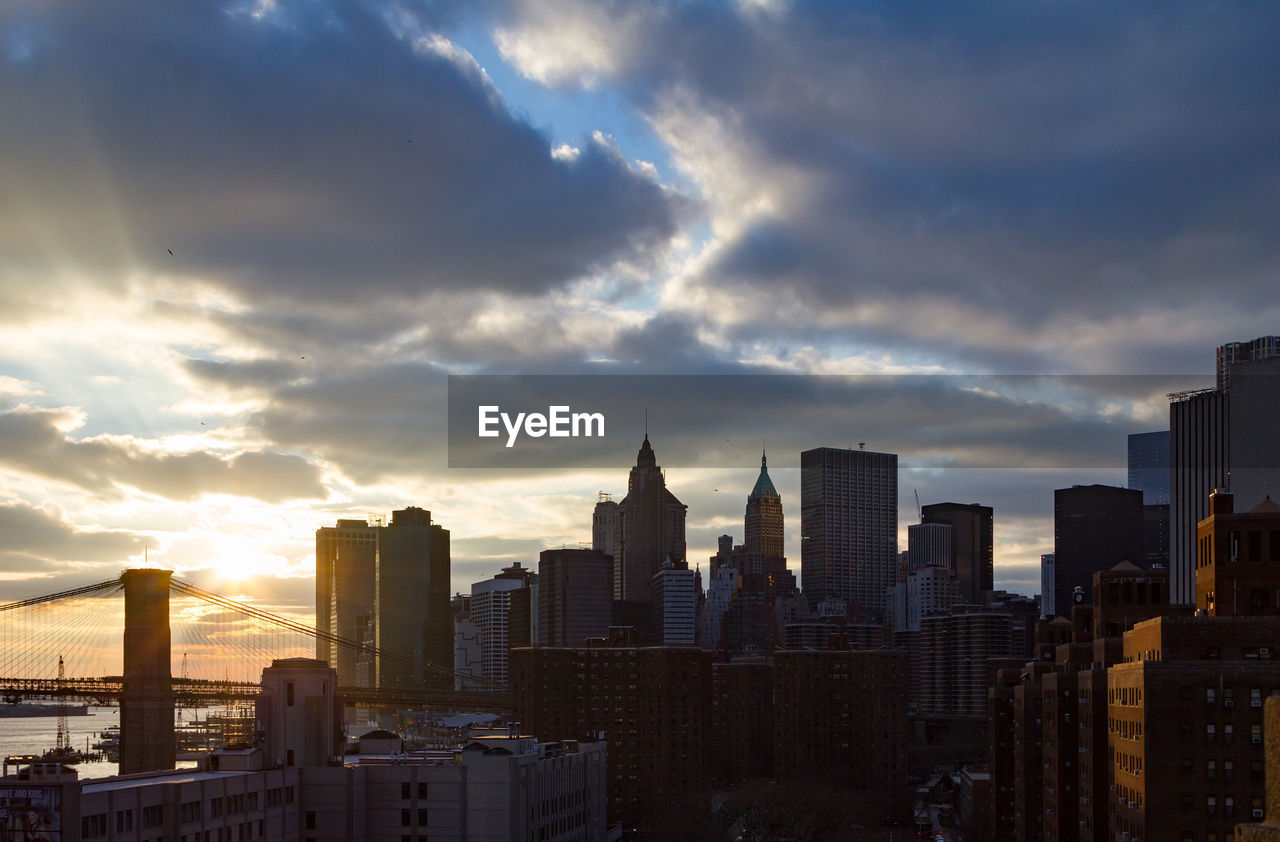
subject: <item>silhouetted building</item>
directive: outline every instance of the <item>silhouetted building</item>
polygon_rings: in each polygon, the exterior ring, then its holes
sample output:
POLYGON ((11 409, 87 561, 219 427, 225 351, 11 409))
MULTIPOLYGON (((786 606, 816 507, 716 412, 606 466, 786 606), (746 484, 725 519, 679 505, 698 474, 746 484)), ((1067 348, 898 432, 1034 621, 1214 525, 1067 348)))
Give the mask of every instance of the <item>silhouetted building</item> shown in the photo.
POLYGON ((781 780, 839 781, 842 785, 873 794, 885 818, 906 818, 909 809, 907 779, 906 653, 900 650, 883 649, 862 651, 775 651, 774 658, 775 775, 781 780))
POLYGON ((713 781, 716 786, 729 786, 749 780, 774 777, 774 694, 775 670, 773 662, 764 658, 750 658, 712 664, 713 698, 712 715, 713 731, 711 764, 713 781))
POLYGON ((894 636, 908 645, 913 681, 911 700, 919 712, 926 714, 985 716, 987 712, 987 693, 990 683, 989 659, 1007 659, 1021 649, 1022 627, 1010 613, 986 607, 963 604, 952 606, 947 613, 922 616, 918 636, 894 636))
POLYGON ((526 730, 563 739, 604 738, 608 742, 609 820, 631 828, 688 811, 710 786, 710 750, 712 695, 711 653, 691 648, 635 646, 633 637, 621 631, 615 638, 590 647, 519 649, 512 651, 512 680, 515 717, 526 730))
POLYGON ((1041 586, 1042 616, 1049 617, 1056 616, 1056 572, 1055 557, 1053 553, 1041 554, 1041 586))
POLYGON ((449 532, 431 521, 430 512, 413 506, 393 512, 390 526, 356 520, 339 520, 337 527, 317 529, 317 629, 378 647, 384 655, 351 654, 350 647, 318 642, 316 656, 339 670, 339 681, 383 688, 450 687, 453 682, 448 673, 454 662, 454 633, 450 602, 450 565, 449 532), (429 664, 444 671, 428 669, 429 664))
POLYGON ((913 572, 921 568, 930 566, 947 568, 954 573, 955 556, 952 539, 953 527, 948 523, 922 523, 908 526, 908 572, 913 572))
POLYGON ((1197 585, 1197 608, 1205 610, 1210 616, 1280 616, 1280 505, 1268 497, 1247 512, 1234 512, 1234 496, 1224 491, 1211 494, 1209 515, 1198 524, 1196 579, 1197 585))
MULTIPOLYGON (((593 548, 611 554, 614 560, 614 600, 619 601, 648 603, 650 599, 650 582, 666 561, 678 568, 686 567, 685 521, 687 508, 666 487, 665 478, 646 434, 638 453, 636 465, 630 471, 627 494, 622 501, 602 500, 598 502, 593 519, 593 548)), ((648 629, 641 628, 642 637, 648 629)))
POLYGON ((784 559, 784 535, 782 501, 768 474, 766 455, 762 452, 760 473, 746 503, 745 522, 745 547, 748 552, 758 553, 767 558, 784 559))
POLYGON ((801 453, 801 574, 803 593, 812 608, 825 601, 835 600, 872 615, 880 615, 887 587, 894 583, 897 548, 897 454, 820 447, 801 453))
POLYGON ((1127 488, 1143 491, 1143 505, 1168 505, 1170 501, 1170 431, 1163 430, 1153 432, 1130 434, 1127 440, 1127 488))
POLYGON ((538 646, 584 646, 587 639, 604 637, 608 631, 612 598, 612 557, 599 550, 577 549, 550 549, 540 553, 538 573, 538 646))
POLYGON ((986 592, 994 588, 994 549, 993 508, 977 504, 947 503, 928 504, 922 508, 922 521, 926 524, 946 524, 951 526, 952 562, 949 566, 957 574, 959 594, 962 603, 982 604, 986 592))
POLYGON ((1138 564, 1143 561, 1142 524, 1142 492, 1135 490, 1102 485, 1076 486, 1054 491, 1055 569, 1055 608, 1059 615, 1068 611, 1075 588, 1084 588, 1086 604, 1091 600, 1093 572, 1110 568, 1123 560, 1138 564))

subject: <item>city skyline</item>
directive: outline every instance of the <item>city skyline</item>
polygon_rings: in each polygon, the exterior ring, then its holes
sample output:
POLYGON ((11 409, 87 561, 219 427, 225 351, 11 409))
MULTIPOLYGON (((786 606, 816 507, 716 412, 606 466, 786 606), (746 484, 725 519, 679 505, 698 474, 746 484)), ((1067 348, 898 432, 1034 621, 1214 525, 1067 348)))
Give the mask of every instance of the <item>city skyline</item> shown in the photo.
MULTIPOLYGON (((934 385, 970 397, 964 412, 935 418, 937 395, 926 388, 887 393, 864 405, 779 403, 761 412, 823 418, 846 431, 787 450, 770 443, 772 481, 792 511, 783 548, 799 574, 800 449, 857 446, 898 454, 984 453, 991 471, 921 466, 899 476, 898 546, 905 549, 916 489, 924 502, 979 501, 995 510, 995 587, 1036 593, 1040 555, 1052 549, 1053 488, 1124 481, 1126 435, 1168 427, 1167 391, 1214 384, 1216 346, 1276 334, 1280 310, 1268 294, 1280 256, 1272 235, 1274 154, 1280 130, 1269 98, 1275 9, 988 7, 960 17, 890 4, 845 8, 760 0, 708 5, 652 2, 610 11, 585 2, 463 4, 418 10, 355 2, 328 7, 232 0, 158 7, 143 1, 109 9, 18 5, 0 8, 0 160, 10 174, 0 209, 0 601, 98 580, 150 558, 199 583, 305 615, 314 601, 314 530, 337 521, 421 505, 451 533, 454 593, 548 547, 591 542, 590 510, 600 489, 616 495, 643 428, 632 418, 613 469, 450 471, 444 442, 446 375, 459 373, 1144 375, 1143 385, 1080 381, 1068 387, 934 385)), ((668 485, 688 508, 687 556, 697 565, 739 524, 759 439, 723 443, 745 467, 668 464, 668 485)), ((655 403, 649 429, 660 454, 700 434, 655 403)))

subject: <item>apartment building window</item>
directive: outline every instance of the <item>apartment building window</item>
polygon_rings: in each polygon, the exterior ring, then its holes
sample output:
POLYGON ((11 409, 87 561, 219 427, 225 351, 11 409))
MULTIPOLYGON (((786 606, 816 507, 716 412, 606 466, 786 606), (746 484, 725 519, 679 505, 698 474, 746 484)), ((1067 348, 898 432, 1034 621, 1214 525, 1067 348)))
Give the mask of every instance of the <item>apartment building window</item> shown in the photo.
POLYGON ((116 812, 116 833, 122 833, 132 831, 133 827, 133 810, 122 810, 116 812))
POLYGON ((409 827, 411 823, 411 811, 408 809, 402 809, 401 814, 401 827, 409 827))

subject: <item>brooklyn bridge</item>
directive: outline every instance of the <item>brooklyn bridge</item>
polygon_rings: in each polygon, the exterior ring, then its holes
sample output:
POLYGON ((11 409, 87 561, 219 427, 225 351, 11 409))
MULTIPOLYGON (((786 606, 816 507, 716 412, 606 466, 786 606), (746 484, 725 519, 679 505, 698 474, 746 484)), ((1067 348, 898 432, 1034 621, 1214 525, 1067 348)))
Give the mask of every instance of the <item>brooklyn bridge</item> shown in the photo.
POLYGON ((118 578, 0 605, 0 695, 8 705, 27 699, 73 699, 101 705, 119 704, 121 712, 121 774, 173 767, 172 730, 175 708, 258 699, 260 670, 280 658, 315 657, 318 643, 350 649, 364 662, 397 661, 416 679, 396 686, 366 686, 374 682, 339 684, 338 692, 347 707, 502 712, 511 710, 510 694, 473 675, 456 673, 449 665, 426 663, 409 652, 388 651, 366 641, 348 639, 174 578, 170 571, 148 568, 125 570, 118 578))

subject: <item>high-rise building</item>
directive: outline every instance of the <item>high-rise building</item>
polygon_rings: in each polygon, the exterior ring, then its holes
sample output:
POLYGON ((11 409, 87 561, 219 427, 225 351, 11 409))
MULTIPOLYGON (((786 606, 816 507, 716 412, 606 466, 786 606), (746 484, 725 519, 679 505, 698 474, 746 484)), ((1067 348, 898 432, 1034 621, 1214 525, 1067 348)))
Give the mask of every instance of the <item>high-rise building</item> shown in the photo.
POLYGON ((972 604, 983 604, 985 593, 994 588, 994 535, 992 507, 979 504, 962 504, 946 502, 926 505, 922 508, 922 522, 926 524, 949 524, 952 528, 953 563, 949 566, 957 573, 960 600, 972 604))
POLYGON ((953 527, 948 523, 922 523, 908 526, 908 572, 913 572, 924 567, 942 567, 953 571, 956 560, 952 539, 953 527))
POLYGON ((1261 336, 1250 341, 1225 343, 1217 348, 1216 387, 1220 392, 1230 389, 1233 366, 1239 363, 1280 357, 1280 336, 1261 336))
POLYGON ((450 533, 431 519, 430 512, 415 506, 393 512, 390 524, 378 530, 375 591, 374 642, 380 651, 393 656, 375 655, 374 670, 378 688, 409 688, 421 686, 444 688, 452 686, 453 628, 450 600, 450 533))
MULTIPOLYGON (((373 644, 373 623, 375 610, 376 560, 380 525, 357 519, 339 519, 334 527, 322 527, 316 531, 316 626, 319 631, 369 645, 373 644)), ((375 679, 372 673, 372 657, 358 650, 326 640, 322 634, 316 641, 316 657, 336 669, 339 683, 345 686, 371 686, 375 679)))
POLYGON ((321 527, 316 534, 316 610, 318 630, 376 647, 384 654, 373 655, 328 642, 317 642, 317 657, 337 669, 339 684, 385 687, 452 686, 449 671, 454 663, 454 633, 450 602, 450 563, 449 532, 431 521, 430 512, 416 507, 394 511, 390 525, 384 525, 380 518, 372 521, 342 519, 333 527, 321 527))
POLYGON ((854 789, 873 795, 883 818, 905 818, 910 808, 907 786, 907 706, 906 653, 895 648, 858 651, 775 651, 774 659, 775 777, 780 780, 837 780, 854 789))
POLYGON ((1276 617, 1225 617, 1163 616, 1137 624, 1124 635, 1123 660, 1108 671, 1108 702, 1111 824, 1109 839, 1176 840, 1231 840, 1237 823, 1263 818, 1266 792, 1262 722, 1263 703, 1269 696, 1280 694, 1280 662, 1263 653, 1273 653, 1280 630, 1276 617))
POLYGON ((695 571, 677 567, 668 563, 652 577, 650 584, 650 603, 652 611, 651 629, 657 644, 667 646, 692 646, 696 644, 696 615, 698 591, 695 571))
POLYGON ((1170 431, 1164 430, 1129 435, 1127 441, 1127 487, 1143 491, 1143 505, 1167 505, 1170 501, 1170 431))
POLYGON ((801 453, 801 575, 803 592, 811 607, 833 599, 867 614, 880 615, 887 587, 896 580, 897 534, 897 454, 820 447, 801 453))
POLYGON ((481 660, 481 673, 484 679, 500 687, 509 686, 509 653, 512 648, 529 646, 532 642, 531 626, 532 572, 516 563, 493 577, 471 586, 470 619, 478 628, 481 660))
POLYGON ((593 519, 593 548, 611 554, 614 562, 614 600, 648 604, 650 579, 668 562, 677 567, 687 567, 685 533, 686 507, 666 487, 664 471, 657 465, 655 454, 646 434, 629 477, 627 495, 620 503, 603 498, 597 503, 593 519))
POLYGON ((712 700, 711 653, 688 647, 635 646, 634 636, 621 631, 614 637, 588 647, 516 649, 512 653, 513 716, 531 733, 560 735, 557 739, 598 739, 602 733, 608 745, 609 823, 622 822, 625 827, 643 826, 684 815, 710 785, 711 721, 712 700))
POLYGON ((550 549, 540 553, 538 573, 538 645, 556 647, 583 646, 588 638, 603 638, 607 633, 611 617, 613 559, 603 551, 590 549, 550 549))
POLYGON ((1055 540, 1054 562, 1055 580, 1054 606, 1057 613, 1066 615, 1073 603, 1073 591, 1082 587, 1086 604, 1091 600, 1093 572, 1110 568, 1123 561, 1141 565, 1144 557, 1142 534, 1143 521, 1142 492, 1135 490, 1095 484, 1054 490, 1054 518, 1055 540))
POLYGON ((1217 349, 1217 387, 1170 394, 1170 460, 1171 486, 1169 524, 1169 556, 1174 602, 1187 605, 1195 603, 1195 550, 1197 525, 1208 513, 1208 495, 1217 488, 1227 490, 1244 500, 1260 500, 1280 487, 1280 438, 1274 435, 1276 411, 1280 403, 1280 337, 1266 336, 1247 342, 1226 343, 1217 349))
POLYGON ((1041 554, 1041 593, 1042 617, 1052 617, 1056 615, 1056 582, 1055 557, 1053 553, 1041 554))
POLYGON ((762 452, 760 473, 746 503, 745 522, 745 547, 748 552, 761 553, 767 558, 783 558, 785 554, 782 501, 768 474, 766 455, 762 452))

